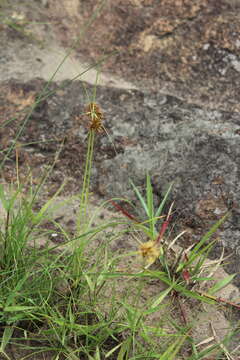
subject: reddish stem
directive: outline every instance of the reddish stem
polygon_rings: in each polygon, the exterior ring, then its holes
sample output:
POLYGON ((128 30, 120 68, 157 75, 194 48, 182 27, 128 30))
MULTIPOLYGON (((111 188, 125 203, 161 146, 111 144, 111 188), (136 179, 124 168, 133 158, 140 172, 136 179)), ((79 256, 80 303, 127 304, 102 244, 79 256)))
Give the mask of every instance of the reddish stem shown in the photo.
POLYGON ((227 305, 229 305, 237 308, 240 309, 240 305, 230 301, 226 300, 222 298, 216 298, 216 301, 219 302, 223 303, 227 305))
POLYGON ((127 217, 137 223, 139 223, 139 221, 132 215, 128 213, 125 209, 115 202, 111 200, 110 201, 111 203, 117 210, 121 212, 127 217))
POLYGON ((169 224, 171 218, 170 215, 167 219, 167 220, 164 221, 159 232, 159 234, 157 238, 156 243, 159 243, 163 237, 164 234, 169 224))

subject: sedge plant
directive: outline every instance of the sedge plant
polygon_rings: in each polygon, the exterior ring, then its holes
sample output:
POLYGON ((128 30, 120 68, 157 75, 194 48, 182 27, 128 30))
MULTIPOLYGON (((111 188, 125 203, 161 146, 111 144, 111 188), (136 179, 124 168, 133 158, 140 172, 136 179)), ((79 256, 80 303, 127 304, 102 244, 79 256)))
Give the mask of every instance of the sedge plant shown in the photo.
MULTIPOLYGON (((30 191, 29 196, 25 196, 23 188, 18 180, 17 187, 7 192, 0 186, 0 197, 5 213, 0 235, 1 247, 0 267, 1 273, 0 308, 1 323, 3 328, 0 352, 6 359, 10 359, 6 349, 9 343, 22 347, 29 353, 25 358, 49 351, 53 352, 52 359, 92 359, 126 360, 149 359, 172 360, 176 359, 184 343, 190 339, 189 328, 169 332, 164 324, 150 324, 146 321, 151 315, 160 311, 166 306, 164 302, 173 291, 198 300, 215 303, 214 292, 231 279, 210 289, 209 296, 193 291, 190 286, 189 281, 202 281, 198 276, 209 248, 208 240, 225 219, 220 220, 203 238, 198 246, 192 249, 185 258, 181 257, 173 264, 168 262, 165 235, 171 220, 171 206, 166 217, 163 213, 172 185, 170 185, 160 205, 155 210, 150 176, 147 174, 146 199, 132 182, 133 188, 147 216, 146 221, 140 221, 119 206, 114 199, 112 203, 126 216, 133 227, 147 236, 148 241, 140 244, 138 253, 144 260, 143 272, 135 273, 122 273, 118 271, 116 265, 121 256, 113 256, 109 248, 111 240, 122 234, 117 234, 117 225, 127 223, 122 221, 112 222, 93 228, 88 209, 95 137, 105 131, 102 110, 95 100, 98 75, 92 97, 86 92, 88 103, 82 115, 88 122, 87 152, 75 235, 73 239, 62 226, 52 221, 66 241, 62 245, 52 246, 45 245, 42 250, 36 245, 43 230, 42 225, 48 217, 48 212, 62 188, 49 200, 36 211, 35 205, 42 186, 30 191), (141 306, 140 301, 141 291, 149 279, 158 279, 166 284, 166 288, 141 306), (85 251, 89 243, 99 234, 109 227, 113 231, 108 241, 102 243, 95 252, 95 258, 91 259, 85 251), (119 279, 126 287, 123 297, 119 292, 118 285, 119 279), (162 267, 153 270, 150 266, 158 261, 162 267), (21 329, 24 336, 17 337, 15 329, 21 329), (126 278, 135 280, 132 288, 126 278), (63 245, 72 245, 71 251, 65 249, 63 245), (35 346, 31 346, 31 341, 35 341, 35 346)), ((35 107, 55 91, 49 90, 49 86, 55 75, 55 73, 39 95, 21 127, 14 142, 5 153, 5 161, 14 148, 35 107)), ((203 359, 205 355, 199 353, 190 359, 203 359)), ((41 182, 41 186, 47 180, 47 174, 41 182)))
MULTIPOLYGON (((92 97, 90 97, 86 88, 84 87, 88 100, 88 104, 85 111, 82 115, 82 121, 86 120, 88 128, 87 145, 87 150, 81 191, 80 198, 80 202, 79 209, 77 217, 77 236, 80 236, 87 232, 89 225, 89 220, 88 207, 90 188, 90 183, 94 149, 95 135, 103 132, 104 128, 103 123, 103 115, 102 111, 99 106, 95 103, 96 93, 96 89, 99 77, 99 70, 98 68, 94 90, 92 97)), ((86 236, 74 242, 73 258, 72 267, 73 275, 75 279, 77 284, 80 278, 81 272, 81 262, 83 258, 83 253, 88 241, 88 237, 86 236)))
MULTIPOLYGON (((130 220, 133 228, 143 231, 149 240, 143 243, 140 243, 139 252, 143 259, 145 264, 145 269, 149 268, 156 260, 160 260, 162 266, 169 278, 179 276, 183 276, 187 282, 188 278, 192 277, 196 280, 197 275, 200 271, 208 253, 214 244, 214 241, 209 242, 210 239, 216 231, 223 223, 229 215, 229 213, 227 213, 219 220, 210 229, 195 246, 189 249, 187 255, 180 251, 180 257, 177 253, 170 266, 168 255, 168 251, 173 248, 175 244, 185 232, 184 231, 177 235, 171 242, 167 244, 165 234, 171 223, 173 202, 169 208, 167 215, 163 215, 163 211, 167 201, 173 185, 173 183, 171 183, 157 209, 154 209, 153 190, 149 174, 146 175, 146 200, 131 180, 132 186, 142 208, 146 215, 146 220, 142 221, 139 220, 114 201, 111 201, 115 208, 130 220), (160 229, 159 231, 156 227, 156 223, 160 229), (187 273, 191 268, 191 273, 187 273)), ((134 206, 127 199, 127 202, 134 206)))
MULTIPOLYGON (((129 219, 133 228, 144 232, 147 236, 149 240, 140 244, 138 252, 142 258, 144 264, 143 271, 137 276, 142 276, 147 278, 156 279, 165 284, 167 288, 156 297, 148 302, 147 308, 154 313, 165 297, 170 295, 178 300, 179 308, 186 326, 189 325, 183 334, 187 334, 193 325, 194 327, 194 321, 190 323, 181 304, 181 297, 185 297, 200 302, 216 305, 220 302, 231 307, 240 308, 237 303, 231 302, 212 295, 230 283, 235 276, 235 274, 227 276, 223 279, 217 282, 211 287, 204 291, 201 290, 202 286, 214 279, 206 269, 207 257, 210 250, 216 242, 210 240, 216 231, 223 223, 230 214, 227 213, 213 225, 207 233, 201 238, 199 242, 186 251, 180 248, 175 249, 175 243, 185 232, 181 232, 171 241, 166 241, 165 234, 169 226, 171 220, 172 204, 164 220, 162 220, 161 215, 172 185, 172 183, 169 188, 158 208, 154 210, 153 194, 150 177, 147 173, 146 190, 146 200, 136 186, 132 183, 134 189, 138 199, 148 219, 141 222, 124 208, 114 201, 112 203, 116 209, 129 219), (170 250, 175 253, 175 257, 169 255, 170 250), (156 231, 156 223, 161 229, 156 231), (154 268, 150 266, 155 263, 154 268)), ((228 352, 224 346, 221 346, 217 343, 203 351, 197 351, 194 341, 189 334, 185 338, 191 346, 196 355, 190 358, 200 359, 214 352, 227 354, 228 352)), ((172 319, 170 321, 178 331, 180 325, 176 325, 172 319)), ((127 199, 126 203, 131 203, 127 199)), ((229 343, 229 338, 225 340, 229 343)))

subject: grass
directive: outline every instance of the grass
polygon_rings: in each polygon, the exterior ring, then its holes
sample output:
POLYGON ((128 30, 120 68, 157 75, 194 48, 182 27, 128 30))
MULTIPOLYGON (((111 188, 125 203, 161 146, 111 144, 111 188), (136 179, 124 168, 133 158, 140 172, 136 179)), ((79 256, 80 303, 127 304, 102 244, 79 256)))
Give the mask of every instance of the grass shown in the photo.
MULTIPOLYGON (((37 185, 33 185, 30 169, 24 185, 17 176, 16 183, 0 185, 0 199, 3 210, 0 229, 0 270, 1 278, 0 297, 1 339, 0 354, 5 359, 81 359, 85 360, 114 359, 118 360, 157 359, 163 360, 180 359, 196 360, 201 359, 230 359, 231 355, 227 349, 230 336, 210 346, 204 344, 199 347, 192 333, 196 323, 185 309, 187 303, 189 308, 209 304, 218 307, 220 301, 214 294, 232 281, 234 274, 208 287, 205 284, 213 280, 206 268, 207 255, 215 241, 210 239, 229 214, 227 214, 208 230, 195 246, 185 251, 176 245, 183 233, 177 234, 169 241, 169 232, 174 205, 169 203, 169 197, 173 184, 170 185, 161 203, 155 210, 150 174, 146 175, 145 195, 130 181, 138 202, 137 206, 128 199, 112 199, 101 204, 93 214, 90 209, 91 170, 94 158, 94 146, 95 138, 104 134, 103 115, 100 106, 96 104, 97 96, 98 69, 95 89, 92 95, 85 88, 86 106, 82 115, 87 119, 89 128, 87 152, 81 190, 77 197, 79 201, 79 209, 75 220, 76 226, 74 234, 70 234, 67 228, 53 220, 55 201, 64 188, 64 183, 57 193, 40 206, 41 192, 58 157, 58 152, 53 164, 48 168, 37 185), (138 243, 137 248, 116 253, 112 244, 125 236, 132 236, 138 243), (99 212, 109 208, 117 214, 113 219, 93 225, 99 212), (50 230, 44 226, 48 221, 65 241, 56 245, 48 241, 50 230), (146 218, 136 215, 141 206, 146 218), (39 244, 39 238, 45 239, 44 244, 39 244)), ((19 127, 15 140, 9 148, 4 150, 4 155, 0 170, 4 171, 4 164, 11 152, 16 151, 16 171, 19 176, 17 141, 39 103, 54 93, 48 90, 57 70, 40 94, 26 115, 24 123, 19 127)), ((93 65, 99 67, 105 56, 93 65)), ((238 307, 235 303, 226 302, 222 304, 238 307)))

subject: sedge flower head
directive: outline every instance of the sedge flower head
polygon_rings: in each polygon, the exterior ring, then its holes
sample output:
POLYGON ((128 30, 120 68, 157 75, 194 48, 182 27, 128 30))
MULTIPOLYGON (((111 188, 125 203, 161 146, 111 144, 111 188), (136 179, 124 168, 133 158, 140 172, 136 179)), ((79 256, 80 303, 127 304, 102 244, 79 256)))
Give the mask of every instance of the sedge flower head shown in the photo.
POLYGON ((149 266, 154 263, 159 256, 160 254, 160 249, 156 242, 151 240, 145 243, 141 244, 140 247, 139 252, 147 266, 149 266))
POLYGON ((104 129, 102 122, 103 118, 103 114, 100 108, 97 104, 93 103, 91 103, 87 106, 86 113, 86 114, 88 117, 90 125, 89 126, 90 129, 95 131, 96 132, 102 132, 104 129))

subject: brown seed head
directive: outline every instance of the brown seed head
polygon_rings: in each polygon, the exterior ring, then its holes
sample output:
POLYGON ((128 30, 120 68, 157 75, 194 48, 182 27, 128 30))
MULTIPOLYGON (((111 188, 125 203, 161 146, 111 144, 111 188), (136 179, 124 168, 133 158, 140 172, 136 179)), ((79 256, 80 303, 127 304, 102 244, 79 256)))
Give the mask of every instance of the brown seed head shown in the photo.
POLYGON ((101 132, 104 130, 102 123, 103 118, 103 114, 98 105, 94 103, 89 103, 86 109, 86 114, 88 117, 90 121, 89 129, 90 127, 90 129, 100 133, 101 132))

